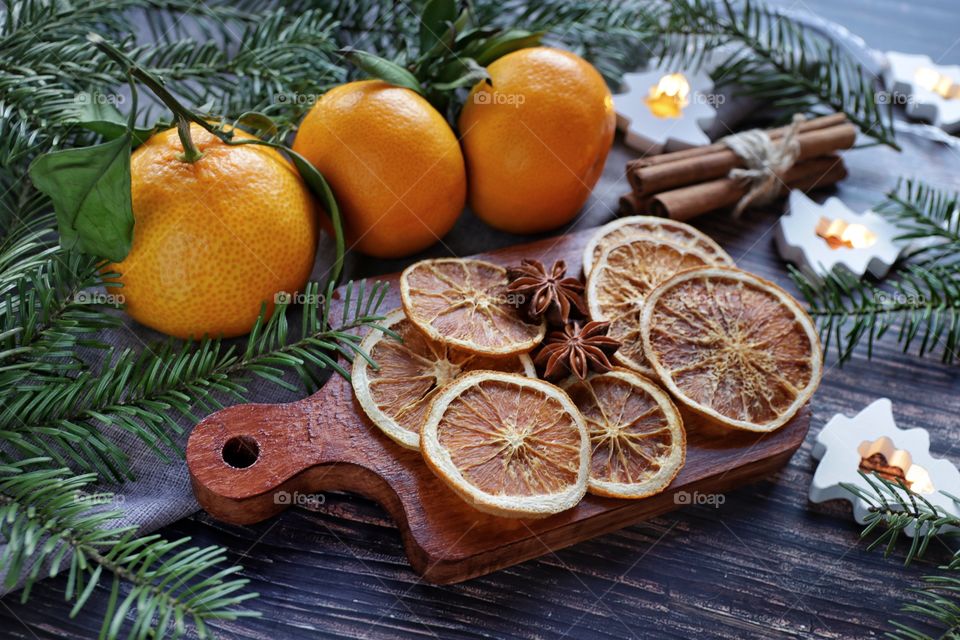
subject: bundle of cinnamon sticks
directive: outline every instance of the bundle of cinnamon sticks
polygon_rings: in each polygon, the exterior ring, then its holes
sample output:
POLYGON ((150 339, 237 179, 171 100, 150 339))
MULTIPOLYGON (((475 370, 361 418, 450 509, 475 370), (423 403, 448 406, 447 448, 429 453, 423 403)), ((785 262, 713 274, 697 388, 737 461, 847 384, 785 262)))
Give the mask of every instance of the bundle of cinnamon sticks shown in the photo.
MULTIPOLYGON (((727 176, 732 169, 745 167, 744 161, 722 142, 671 153, 641 158, 628 163, 626 171, 632 191, 620 198, 620 215, 646 214, 663 216, 682 221, 713 210, 735 205, 749 191, 750 185, 727 176)), ((793 188, 806 191, 833 184, 847 176, 846 169, 837 151, 850 148, 856 139, 857 128, 847 121, 845 114, 832 114, 799 123, 796 138, 799 144, 799 155, 794 165, 782 175, 781 196, 793 188)), ((784 127, 767 131, 773 142, 781 141, 790 127, 784 127)))

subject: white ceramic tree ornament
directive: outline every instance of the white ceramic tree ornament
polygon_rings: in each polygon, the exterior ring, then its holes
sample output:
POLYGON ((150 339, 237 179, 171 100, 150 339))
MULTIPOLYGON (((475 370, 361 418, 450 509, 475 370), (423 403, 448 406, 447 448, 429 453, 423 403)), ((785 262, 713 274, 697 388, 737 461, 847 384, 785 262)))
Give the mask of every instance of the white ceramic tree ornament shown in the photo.
MULTIPOLYGON (((904 482, 909 488, 949 514, 960 517, 960 510, 955 502, 945 494, 960 495, 960 471, 949 460, 932 457, 929 451, 929 433, 921 428, 902 430, 895 423, 890 399, 882 398, 875 401, 852 418, 837 413, 817 435, 812 454, 819 462, 809 492, 811 502, 820 503, 830 500, 843 499, 852 503, 855 520, 862 525, 869 512, 869 504, 843 487, 842 483, 855 485, 871 496, 875 493, 859 472, 861 468, 872 471, 878 463, 902 472, 904 482)), ((912 537, 915 532, 911 526, 905 532, 912 537)))
POLYGON ((792 190, 789 196, 787 213, 781 217, 775 228, 775 240, 781 256, 811 276, 842 266, 858 277, 862 277, 868 271, 876 277, 884 277, 906 247, 906 242, 893 240, 900 232, 896 226, 871 210, 861 213, 854 212, 836 197, 829 198, 821 205, 812 200, 799 190, 792 190))
POLYGON ((624 142, 628 146, 645 154, 657 154, 711 143, 706 131, 714 125, 716 113, 712 79, 704 72, 684 70, 676 71, 655 68, 644 72, 624 74, 624 92, 614 95, 614 103, 617 114, 618 127, 625 132, 624 142))
POLYGON ((905 110, 908 117, 929 122, 951 133, 960 132, 960 66, 947 66, 935 64, 929 56, 908 54, 891 51, 886 54, 888 64, 885 73, 886 84, 895 101, 905 97, 905 110))

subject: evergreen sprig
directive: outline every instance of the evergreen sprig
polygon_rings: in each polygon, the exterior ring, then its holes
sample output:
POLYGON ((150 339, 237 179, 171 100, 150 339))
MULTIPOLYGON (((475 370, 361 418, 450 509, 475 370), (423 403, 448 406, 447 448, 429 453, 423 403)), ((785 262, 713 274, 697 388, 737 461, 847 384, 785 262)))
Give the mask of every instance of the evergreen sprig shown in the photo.
POLYGON ((652 56, 659 45, 670 6, 669 2, 651 2, 647 0, 624 0, 617 2, 600 3, 581 0, 543 0, 536 2, 521 0, 480 0, 475 5, 481 22, 503 26, 520 25, 529 30, 547 32, 546 41, 552 44, 558 44, 587 58, 604 76, 612 86, 619 86, 623 74, 636 69, 652 56))
MULTIPOLYGON (((867 549, 883 546, 886 557, 895 551, 898 540, 910 530, 915 534, 905 556, 905 565, 923 557, 932 541, 948 536, 954 536, 960 528, 960 519, 939 507, 922 495, 913 491, 899 479, 895 482, 874 474, 861 474, 869 486, 869 491, 845 482, 843 487, 866 502, 869 510, 861 537, 868 538, 876 534, 867 549)), ((927 575, 922 578, 924 586, 909 590, 914 599, 901 607, 902 612, 920 615, 929 625, 939 627, 939 633, 934 636, 896 620, 890 620, 895 632, 886 635, 899 640, 930 640, 945 638, 955 638, 960 631, 960 577, 956 573, 960 568, 960 549, 947 564, 938 567, 943 573, 939 575, 927 575)), ((943 494, 956 502, 957 498, 949 494, 943 494)))
POLYGON ((734 4, 729 0, 679 0, 671 2, 659 55, 681 66, 700 65, 705 53, 723 45, 736 45, 725 59, 721 60, 713 74, 718 87, 735 85, 738 92, 763 100, 791 112, 815 110, 819 105, 845 114, 866 135, 895 148, 892 108, 877 100, 878 90, 876 82, 850 53, 830 39, 808 29, 761 3, 748 0, 734 4))
POLYGON ((89 256, 57 251, 36 265, 19 263, 12 271, 0 272, 0 388, 13 388, 29 377, 44 383, 49 383, 85 366, 75 355, 79 348, 105 346, 94 334, 120 326, 119 318, 105 311, 116 306, 106 303, 106 297, 93 289, 102 285, 104 276, 100 261, 89 256))
POLYGON ((311 303, 303 305, 300 332, 291 340, 285 302, 279 303, 268 321, 263 312, 242 347, 207 338, 197 343, 170 341, 142 350, 106 351, 99 368, 57 380, 31 378, 16 385, 16 392, 0 400, 0 438, 25 456, 43 456, 76 470, 92 471, 109 480, 122 481, 132 477, 126 457, 112 438, 112 430, 119 429, 137 436, 164 461, 183 454, 175 440, 182 432, 178 417, 195 424, 204 415, 222 407, 225 400, 244 401, 248 392, 244 382, 254 375, 290 390, 298 389, 286 376, 292 372, 309 392, 318 387, 325 371, 333 370, 350 377, 336 358, 364 357, 355 329, 377 325, 379 309, 386 292, 385 283, 375 283, 368 289, 364 282, 346 285, 342 316, 335 329, 331 324, 329 296, 319 296, 319 285, 311 282, 304 294, 311 303))
POLYGON ((329 14, 312 8, 294 16, 281 8, 263 12, 257 21, 236 29, 231 38, 237 42, 238 49, 232 53, 216 40, 198 43, 195 37, 186 37, 159 44, 142 45, 130 54, 164 81, 177 81, 179 92, 195 105, 205 105, 212 112, 231 119, 251 110, 268 114, 279 126, 279 138, 287 134, 313 104, 317 96, 331 86, 345 79, 345 67, 333 63, 337 44, 334 31, 336 24, 329 14))
POLYGON ((920 245, 909 255, 914 261, 924 265, 952 264, 960 253, 960 193, 938 188, 914 179, 901 179, 893 190, 888 193, 886 201, 876 208, 895 223, 902 231, 899 240, 919 241, 920 245))
POLYGON ((124 71, 88 44, 86 34, 96 32, 128 49, 136 44, 131 34, 135 32, 132 15, 146 15, 155 38, 134 48, 135 55, 160 76, 177 80, 181 92, 195 105, 232 119, 249 110, 268 109, 287 131, 312 104, 312 98, 345 76, 345 65, 334 65, 335 42, 332 17, 320 10, 290 11, 220 1, 196 3, 188 0, 91 0, 75 6, 52 0, 6 0, 7 11, 0 23, 0 131, 21 131, 21 135, 0 136, 0 167, 9 166, 5 162, 61 145, 67 135, 76 131, 75 123, 105 105, 113 105, 125 99, 115 89, 126 81, 124 71), (200 34, 175 28, 186 15, 200 20, 200 34), (177 16, 172 22, 163 19, 171 15, 177 16))
POLYGON ((0 465, 0 534, 6 542, 0 560, 7 589, 23 581, 22 602, 27 602, 33 584, 40 578, 62 575, 66 563, 66 599, 74 604, 70 617, 75 616, 103 581, 111 585, 100 638, 113 639, 120 637, 130 617, 128 638, 181 637, 190 621, 200 637, 210 637, 207 622, 260 615, 236 607, 257 594, 240 592, 249 581, 232 577, 242 569, 238 565, 228 566, 224 550, 214 546, 202 548, 187 545, 189 537, 169 542, 156 535, 136 537, 136 526, 112 527, 123 512, 102 508, 114 501, 111 493, 86 493, 97 477, 93 474, 73 475, 66 469, 50 467, 50 459, 36 458, 0 465))
POLYGON ((956 269, 911 265, 898 268, 895 276, 882 286, 861 280, 846 270, 836 270, 814 280, 792 268, 791 275, 809 305, 808 312, 819 325, 825 351, 835 342, 839 363, 847 362, 860 342, 866 342, 867 358, 872 357, 874 343, 896 327, 896 338, 905 353, 918 343, 918 354, 922 356, 936 349, 942 349, 942 361, 949 363, 957 359, 960 342, 960 277, 956 269))
POLYGON ((876 209, 886 215, 903 231, 901 238, 923 240, 922 246, 908 261, 897 264, 883 283, 861 280, 845 270, 838 270, 816 277, 791 269, 791 276, 808 303, 810 315, 818 322, 826 347, 835 342, 840 364, 847 361, 859 344, 866 342, 867 358, 872 356, 874 343, 896 327, 896 339, 906 353, 916 344, 918 354, 922 355, 940 349, 943 362, 951 363, 958 359, 960 347, 960 262, 956 258, 960 249, 956 208, 959 196, 916 181, 902 181, 876 209))
POLYGON ((842 487, 867 503, 868 511, 861 537, 866 538, 876 535, 867 548, 871 550, 882 545, 886 557, 895 551, 898 540, 909 532, 914 534, 904 562, 907 566, 915 559, 923 556, 931 542, 951 528, 960 527, 960 519, 948 513, 921 494, 914 492, 901 480, 891 480, 875 474, 867 474, 861 471, 860 475, 870 487, 869 492, 851 483, 842 483, 842 487))

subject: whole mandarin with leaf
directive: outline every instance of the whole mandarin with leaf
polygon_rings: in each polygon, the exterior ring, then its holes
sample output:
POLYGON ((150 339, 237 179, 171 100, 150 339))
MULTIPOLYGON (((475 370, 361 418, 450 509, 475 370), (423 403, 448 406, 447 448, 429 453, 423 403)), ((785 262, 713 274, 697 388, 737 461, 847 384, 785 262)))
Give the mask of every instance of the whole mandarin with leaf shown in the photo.
MULTIPOLYGON (((296 292, 305 285, 313 266, 317 242, 317 219, 312 197, 296 169, 277 151, 257 144, 229 145, 195 124, 191 125, 191 139, 203 156, 191 163, 180 158, 184 150, 175 128, 157 133, 136 149, 131 158, 131 188, 134 225, 132 249, 123 261, 106 267, 121 274, 111 292, 122 295, 129 314, 141 324, 179 338, 232 337, 249 333, 264 303, 271 314, 277 292, 296 292)), ((233 130, 235 138, 254 138, 239 130, 233 130)))
POLYGON ((480 218, 495 228, 514 233, 535 233, 554 229, 570 221, 582 207, 600 176, 614 137, 615 115, 611 93, 602 77, 592 65, 573 53, 548 47, 520 49, 502 57, 486 67, 493 83, 480 82, 472 89, 459 118, 459 128, 468 170, 470 206, 480 218))
POLYGON ((466 176, 463 157, 457 138, 441 114, 416 92, 377 80, 365 80, 340 85, 325 93, 306 115, 296 135, 293 148, 315 166, 330 184, 342 212, 347 244, 373 257, 392 258, 411 255, 435 243, 453 227, 464 206, 466 195, 466 176))

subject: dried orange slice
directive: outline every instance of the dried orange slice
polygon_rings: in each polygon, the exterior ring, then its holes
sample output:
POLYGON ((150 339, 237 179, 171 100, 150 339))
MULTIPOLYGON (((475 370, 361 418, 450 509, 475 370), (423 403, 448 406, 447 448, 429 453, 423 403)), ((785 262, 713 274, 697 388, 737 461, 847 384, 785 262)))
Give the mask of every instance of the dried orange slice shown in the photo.
POLYGON ((573 378, 563 387, 583 415, 592 446, 588 491, 601 496, 633 499, 647 497, 663 491, 678 474, 685 461, 686 438, 681 415, 667 393, 649 378, 625 369, 616 369, 602 374, 594 374, 583 380, 573 378))
POLYGON ((403 270, 400 280, 401 301, 406 315, 422 332, 432 339, 465 351, 492 356, 502 356, 528 352, 542 340, 546 329, 545 320, 536 325, 528 322, 518 310, 520 301, 515 294, 507 291, 508 281, 507 270, 499 266, 479 260, 447 258, 420 261, 403 270))
POLYGON ((428 465, 434 473, 471 505, 482 511, 505 517, 542 517, 563 511, 577 504, 586 492, 590 455, 589 441, 583 417, 564 392, 549 383, 513 374, 488 371, 476 371, 463 375, 440 391, 432 402, 421 432, 421 450, 428 465))
POLYGON ((694 248, 707 256, 710 265, 736 267, 734 260, 709 236, 688 224, 666 218, 654 216, 627 216, 613 221, 600 227, 587 243, 582 256, 584 276, 588 276, 594 264, 607 247, 641 236, 645 236, 674 243, 681 246, 694 248))
POLYGON ((649 237, 639 236, 607 247, 592 270, 587 281, 586 294, 589 311, 593 320, 610 322, 608 336, 617 339, 622 344, 613 357, 622 365, 649 375, 653 373, 644 355, 640 334, 639 317, 646 296, 656 285, 680 271, 709 264, 709 258, 697 249, 649 237))
POLYGON ((530 357, 526 354, 501 358, 492 358, 461 352, 431 340, 418 331, 407 319, 401 308, 387 314, 382 326, 398 335, 400 341, 374 328, 359 345, 379 366, 373 368, 365 358, 358 357, 354 360, 351 377, 355 395, 365 414, 389 437, 402 446, 418 450, 420 427, 430 402, 440 389, 464 372, 479 369, 505 371, 536 377, 536 370, 530 357))
POLYGON ((662 381, 677 400, 694 411, 724 426, 760 432, 772 431, 786 423, 811 397, 819 384, 822 372, 822 352, 817 332, 810 318, 793 298, 781 288, 752 274, 731 268, 709 267, 680 273, 664 282, 649 294, 641 318, 641 328, 646 355, 662 381))

